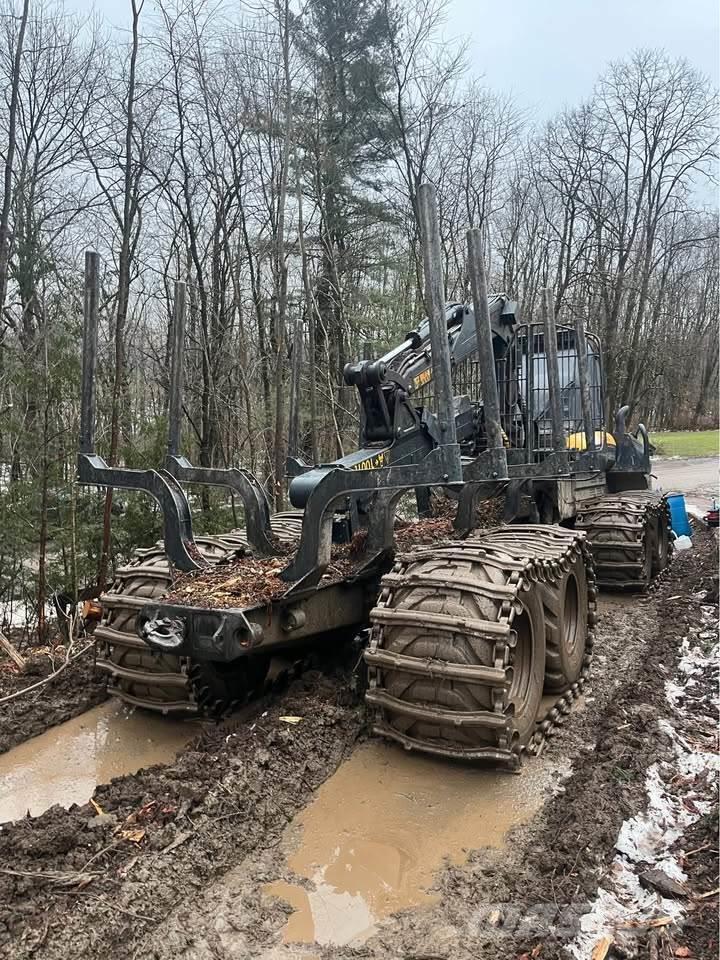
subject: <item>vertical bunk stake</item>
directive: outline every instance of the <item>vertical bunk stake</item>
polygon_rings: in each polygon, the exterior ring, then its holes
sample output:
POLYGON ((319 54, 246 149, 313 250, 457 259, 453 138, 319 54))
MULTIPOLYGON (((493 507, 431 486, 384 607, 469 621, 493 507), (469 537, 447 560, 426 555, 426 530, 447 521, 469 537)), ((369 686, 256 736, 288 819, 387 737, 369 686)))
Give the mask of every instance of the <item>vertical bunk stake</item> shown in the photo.
POLYGON ((566 449, 561 406, 561 394, 558 360, 557 341, 557 330, 551 289, 546 287, 542 291, 542 306, 548 391, 551 414, 552 436, 552 447, 555 452, 561 452, 566 449))
POLYGON ((482 235, 480 228, 472 228, 467 231, 468 253, 468 266, 473 296, 475 325, 478 349, 485 426, 489 449, 503 449, 503 440, 500 419, 500 410, 494 356, 491 322, 489 310, 486 275, 484 267, 482 235))
POLYGON ((301 367, 303 359, 303 341, 301 324, 298 320, 295 326, 291 369, 289 423, 288 438, 288 457, 298 457, 300 453, 299 446, 300 422, 300 393, 301 367))
POLYGON ((582 317, 575 315, 575 326, 577 362, 583 420, 586 443, 586 448, 589 452, 595 449, 593 422, 589 383, 587 345, 586 335, 582 317))
POLYGON ((530 321, 527 325, 527 350, 526 389, 527 393, 526 404, 527 432, 526 440, 527 458, 529 463, 535 463, 535 325, 530 321))
POLYGON ((85 256, 84 289, 84 313, 81 408, 81 425, 79 443, 79 453, 89 455, 94 454, 95 440, 96 367, 97 359, 99 292, 99 254, 94 251, 86 251, 85 256))
POLYGON ((176 457, 180 455, 183 387, 183 351, 185 339, 186 301, 186 283, 178 280, 174 284, 173 325, 169 403, 168 444, 167 452, 169 456, 176 457))
MULTIPOLYGON (((434 184, 424 183, 418 189, 418 201, 422 233, 426 299, 429 320, 432 357, 432 369, 435 391, 435 402, 442 445, 455 445, 457 441, 453 401, 450 355, 446 321, 441 249, 436 190, 434 184)), ((458 470, 460 465, 458 450, 458 470)))

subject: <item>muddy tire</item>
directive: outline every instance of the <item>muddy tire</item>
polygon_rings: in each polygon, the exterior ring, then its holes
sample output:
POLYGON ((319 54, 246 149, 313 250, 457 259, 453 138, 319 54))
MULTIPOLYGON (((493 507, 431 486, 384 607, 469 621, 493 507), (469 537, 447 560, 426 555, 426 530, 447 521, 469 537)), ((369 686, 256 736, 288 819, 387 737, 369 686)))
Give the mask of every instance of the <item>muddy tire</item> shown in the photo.
POLYGON ((652 560, 652 576, 654 577, 666 569, 670 562, 672 552, 671 539, 671 522, 669 506, 665 498, 657 512, 656 528, 652 560))
MULTIPOLYGON (((108 674, 108 692, 129 704, 165 714, 194 715, 202 712, 220 716, 261 686, 267 671, 267 658, 256 658, 233 665, 211 664, 192 664, 188 659, 152 652, 136 634, 135 621, 138 610, 147 602, 159 599, 171 586, 171 570, 161 545, 154 548, 139 551, 128 565, 118 569, 112 588, 99 599, 103 607, 103 617, 95 632, 98 668, 108 674)), ((248 545, 241 530, 217 537, 198 537, 196 543, 204 559, 211 563, 220 561, 239 549, 245 549, 248 545)), ((271 518, 273 532, 279 543, 290 544, 297 539, 302 514, 288 513, 271 518)))
POLYGON ((542 588, 584 561, 581 536, 559 528, 515 526, 490 531, 476 539, 429 547, 397 560, 392 572, 383 578, 379 603, 371 614, 371 638, 365 657, 370 674, 366 701, 372 710, 374 731, 395 740, 407 748, 451 757, 511 763, 536 732, 545 674, 546 636, 542 588))
POLYGON ((564 572, 555 583, 541 585, 541 590, 545 619, 546 641, 545 689, 549 692, 563 691, 579 680, 583 667, 588 635, 588 591, 585 567, 582 557, 578 556, 571 568, 564 572))
POLYGON ((509 748, 509 738, 521 740, 528 735, 541 697, 544 668, 544 624, 537 589, 531 590, 520 607, 513 610, 512 625, 507 617, 497 636, 491 631, 500 621, 502 603, 487 587, 506 585, 504 571, 484 565, 478 551, 458 549, 424 557, 402 569, 403 582, 397 584, 389 601, 395 620, 384 629, 382 649, 404 667, 408 665, 403 659, 456 666, 451 677, 430 670, 419 675, 402 668, 384 670, 382 695, 369 690, 366 699, 385 707, 384 715, 395 736, 407 745, 433 745, 439 753, 481 755, 483 751, 509 748), (490 682, 482 671, 495 669, 500 663, 497 687, 490 682), (502 707, 503 723, 492 725, 496 702, 502 707), (511 644, 515 644, 509 669, 511 644))
POLYGON ((598 585, 610 589, 626 589, 645 590, 662 563, 667 563, 667 544, 663 545, 662 534, 659 528, 661 517, 666 516, 667 506, 661 494, 650 491, 628 491, 623 493, 607 495, 584 506, 576 521, 576 528, 585 532, 592 549, 598 585))
POLYGON ((157 548, 138 552, 128 565, 118 569, 111 590, 102 596, 103 617, 95 632, 98 667, 109 675, 108 692, 133 706, 143 706, 165 713, 195 713, 195 707, 191 701, 186 662, 174 656, 153 654, 135 633, 135 622, 138 611, 149 601, 158 599, 167 591, 171 582, 170 568, 163 550, 157 548))

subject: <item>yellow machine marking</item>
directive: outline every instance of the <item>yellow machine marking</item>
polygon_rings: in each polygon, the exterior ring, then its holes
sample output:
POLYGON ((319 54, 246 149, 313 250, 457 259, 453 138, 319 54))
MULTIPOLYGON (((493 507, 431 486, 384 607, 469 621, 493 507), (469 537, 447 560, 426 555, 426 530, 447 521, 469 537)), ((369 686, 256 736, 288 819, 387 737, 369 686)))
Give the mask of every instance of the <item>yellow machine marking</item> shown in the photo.
MULTIPOLYGON (((587 445, 584 432, 578 432, 571 435, 567 438, 566 445, 567 449, 581 450, 585 450, 587 445)), ((595 448, 601 448, 605 446, 616 446, 616 442, 612 434, 605 431, 596 430, 594 436, 595 448)))
POLYGON ((413 385, 415 388, 419 388, 428 383, 432 378, 432 369, 428 368, 416 376, 413 380, 413 385))
POLYGON ((359 462, 350 468, 354 470, 367 470, 378 469, 382 467, 386 464, 387 457, 387 453, 383 451, 359 462))

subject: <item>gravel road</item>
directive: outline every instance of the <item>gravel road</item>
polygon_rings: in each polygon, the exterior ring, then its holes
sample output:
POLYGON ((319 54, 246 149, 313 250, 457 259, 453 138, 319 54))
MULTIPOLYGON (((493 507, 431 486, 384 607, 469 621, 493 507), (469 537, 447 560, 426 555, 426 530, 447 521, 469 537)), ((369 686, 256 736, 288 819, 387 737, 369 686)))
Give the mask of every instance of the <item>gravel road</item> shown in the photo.
POLYGON ((713 496, 718 497, 720 482, 720 458, 715 457, 707 458, 660 458, 653 461, 652 469, 656 478, 654 482, 655 488, 670 492, 681 492, 686 494, 688 501, 704 509, 709 507, 713 496))

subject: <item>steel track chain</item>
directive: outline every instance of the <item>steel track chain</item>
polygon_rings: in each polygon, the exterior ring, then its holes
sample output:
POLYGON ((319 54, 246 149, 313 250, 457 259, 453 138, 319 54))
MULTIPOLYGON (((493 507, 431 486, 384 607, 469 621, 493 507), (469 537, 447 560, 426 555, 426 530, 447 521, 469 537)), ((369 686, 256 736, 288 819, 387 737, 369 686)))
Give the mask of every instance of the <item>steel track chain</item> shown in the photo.
POLYGON ((371 613, 370 641, 365 656, 368 669, 367 702, 372 715, 372 731, 397 741, 407 748, 462 759, 487 760, 517 768, 522 752, 535 753, 568 712, 584 686, 592 658, 592 631, 596 621, 597 592, 591 553, 584 534, 553 526, 502 526, 463 541, 451 541, 398 556, 391 572, 383 578, 378 603, 371 613), (516 740, 510 696, 517 636, 512 625, 522 607, 522 594, 540 583, 554 584, 581 557, 587 581, 587 639, 580 676, 567 690, 559 694, 536 721, 532 735, 522 744, 516 740), (402 700, 388 693, 383 684, 387 671, 419 677, 464 680, 479 688, 485 686, 484 698, 490 709, 466 714, 402 700), (386 651, 391 631, 424 629, 428 627, 456 635, 472 634, 476 641, 484 641, 491 651, 487 664, 464 665, 386 651), (399 608, 408 589, 422 586, 431 592, 459 588, 481 599, 476 606, 495 614, 482 620, 430 614, 423 611, 399 608), (482 573, 480 577, 422 578, 423 562, 437 560, 460 566, 476 565, 482 573), (398 729, 397 717, 417 719, 450 733, 450 739, 420 740, 398 729), (451 735, 465 724, 475 732, 474 743, 460 742, 451 735))
POLYGON ((645 590, 668 563, 671 549, 670 538, 670 512, 667 500, 660 492, 643 490, 606 495, 584 504, 577 517, 576 528, 585 532, 592 547, 598 585, 605 588, 645 590), (665 537, 666 553, 664 560, 660 560, 653 551, 658 537, 665 537))
MULTIPOLYGON (((130 563, 118 569, 111 589, 100 598, 103 616, 95 631, 96 645, 96 665, 100 671, 108 674, 108 692, 130 705, 165 714, 192 716, 204 713, 228 712, 230 705, 204 699, 202 671, 187 658, 157 655, 146 646, 135 632, 135 615, 144 604, 160 597, 170 588, 172 573, 161 544, 137 551, 130 563)), ((248 550, 248 543, 242 531, 234 531, 215 537, 198 537, 196 543, 204 559, 216 564, 239 550, 248 550)), ((290 543, 297 539, 301 516, 286 512, 270 518, 274 534, 281 542, 290 543)))

